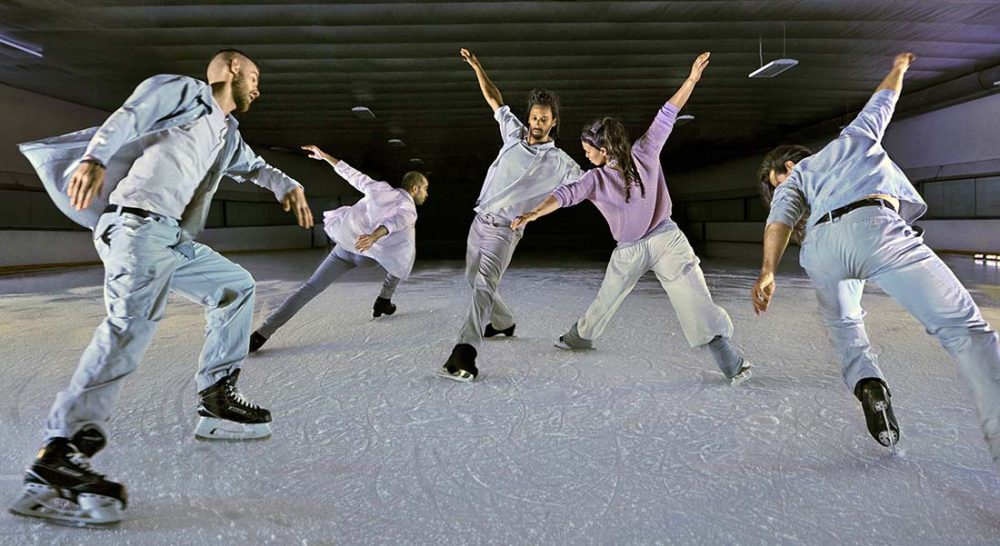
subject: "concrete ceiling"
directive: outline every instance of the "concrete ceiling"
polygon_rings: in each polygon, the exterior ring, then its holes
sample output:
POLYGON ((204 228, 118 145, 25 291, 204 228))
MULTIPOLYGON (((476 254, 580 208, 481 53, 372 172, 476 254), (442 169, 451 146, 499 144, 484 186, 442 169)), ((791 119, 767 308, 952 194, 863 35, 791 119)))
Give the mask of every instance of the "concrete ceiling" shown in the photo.
POLYGON ((315 142, 343 156, 405 165, 411 156, 423 158, 427 168, 461 158, 492 159, 500 140, 471 70, 458 58, 460 46, 474 50, 515 111, 521 114, 526 93, 533 87, 546 87, 562 95, 562 146, 578 157, 577 128, 598 114, 622 116, 636 135, 685 77, 697 52, 712 50, 712 63, 685 112, 697 119, 675 131, 667 153, 681 158, 712 157, 773 143, 791 131, 847 115, 861 106, 887 70, 895 53, 910 49, 920 57, 907 76, 907 92, 933 87, 1000 65, 1000 2, 870 1, 482 2, 408 2, 358 3, 217 1, 183 2, 29 0, 4 2, 0 8, 0 34, 43 48, 41 59, 0 46, 0 82, 90 106, 114 110, 140 80, 155 73, 170 72, 202 77, 207 60, 219 48, 238 47, 259 60, 262 96, 241 120, 246 140, 266 147, 291 148, 315 142), (758 38, 763 38, 764 62, 784 56, 799 59, 800 65, 772 80, 746 78, 759 65, 758 38), (373 121, 358 120, 350 111, 356 105, 366 105, 378 116, 373 121), (393 150, 385 141, 393 137, 405 140, 407 148, 393 150))

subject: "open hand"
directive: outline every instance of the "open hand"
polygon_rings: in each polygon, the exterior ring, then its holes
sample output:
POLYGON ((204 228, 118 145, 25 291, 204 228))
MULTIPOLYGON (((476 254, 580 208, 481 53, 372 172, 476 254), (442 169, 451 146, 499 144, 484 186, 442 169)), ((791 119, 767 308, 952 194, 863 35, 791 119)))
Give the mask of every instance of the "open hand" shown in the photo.
POLYGON ((697 57, 692 66, 690 74, 688 79, 696 83, 700 80, 703 72, 708 65, 711 52, 704 52, 697 57))
POLYGON ((70 198, 71 205, 77 210, 83 210, 90 206, 94 197, 100 194, 103 185, 105 174, 105 168, 96 162, 86 161, 81 163, 74 172, 67 187, 67 194, 70 198))
POLYGON ((313 227, 313 217, 302 188, 298 187, 286 193, 281 202, 284 212, 293 211, 299 226, 306 229, 313 227))
POLYGON ((308 157, 312 159, 321 160, 325 161, 332 158, 316 145, 305 145, 300 148, 309 152, 310 152, 308 157))

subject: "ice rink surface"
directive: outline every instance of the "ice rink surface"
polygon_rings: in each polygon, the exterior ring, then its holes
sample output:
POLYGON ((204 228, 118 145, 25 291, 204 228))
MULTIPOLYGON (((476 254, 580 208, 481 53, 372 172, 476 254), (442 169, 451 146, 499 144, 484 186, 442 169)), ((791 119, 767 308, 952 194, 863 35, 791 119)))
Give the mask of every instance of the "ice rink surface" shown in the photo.
MULTIPOLYGON (((735 389, 726 383, 706 351, 687 347, 668 299, 652 275, 645 276, 591 352, 562 352, 551 345, 591 302, 603 276, 604 263, 515 259, 500 288, 518 317, 517 337, 485 342, 478 360, 481 376, 470 385, 435 377, 453 344, 470 302, 460 262, 422 262, 394 298, 397 315, 372 321, 370 308, 379 290, 380 271, 354 272, 319 296, 246 362, 240 385, 247 397, 274 411, 273 439, 246 443, 207 443, 194 440, 196 397, 193 375, 204 329, 201 308, 176 296, 139 371, 127 380, 111 428, 112 444, 93 461, 96 468, 128 486, 130 502, 124 523, 108 531, 57 527, 3 513, 0 517, 0 544, 184 545, 189 544, 744 544, 995 544, 1000 542, 1000 480, 990 461, 969 396, 958 382, 953 362, 919 324, 875 287, 865 293, 868 330, 889 380, 902 434, 899 454, 892 455, 868 436, 859 404, 842 384, 806 275, 791 265, 779 276, 776 300, 766 318, 754 317, 748 298, 757 260, 706 259, 703 266, 716 301, 730 312, 736 327, 735 341, 756 366, 754 378, 735 389)), ((82 350, 103 315, 100 267, 0 277, 0 497, 6 505, 18 494, 23 470, 39 447, 44 417, 57 391, 66 385, 82 350)), ((312 251, 232 255, 258 279, 255 326, 305 279, 324 254, 312 251)), ((994 326, 1000 324, 1000 275, 995 268, 955 256, 948 259, 994 326)))

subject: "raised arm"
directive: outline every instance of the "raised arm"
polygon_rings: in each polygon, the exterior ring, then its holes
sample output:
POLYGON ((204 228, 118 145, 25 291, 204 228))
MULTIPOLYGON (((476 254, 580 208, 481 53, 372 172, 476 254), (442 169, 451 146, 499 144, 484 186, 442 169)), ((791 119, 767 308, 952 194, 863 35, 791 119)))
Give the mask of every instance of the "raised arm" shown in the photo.
POLYGON ((504 103, 502 96, 499 90, 488 77, 474 53, 468 50, 463 48, 460 52, 462 59, 472 67, 477 77, 483 96, 495 113, 504 103))
POLYGON ((710 52, 705 52, 698 56, 694 62, 689 76, 681 86, 660 109, 646 133, 636 141, 636 148, 639 153, 656 155, 657 159, 672 130, 679 110, 686 104, 703 72, 709 63, 710 52))
POLYGON ((904 75, 916 57, 912 52, 905 52, 898 55, 894 58, 893 67, 884 79, 876 89, 876 93, 880 91, 890 89, 894 91, 897 95, 901 93, 904 75))
POLYGON ((911 53, 907 52, 895 56, 893 67, 876 89, 873 95, 857 117, 841 132, 841 136, 850 136, 867 138, 880 142, 894 111, 895 105, 901 91, 904 76, 910 65, 917 58, 911 53))
POLYGON ((677 110, 681 110, 689 99, 704 70, 709 65, 710 52, 704 52, 697 57, 693 64, 688 78, 683 82, 681 86, 671 97, 668 102, 676 107, 677 110))
MULTIPOLYGON (((377 181, 351 166, 346 162, 339 159, 325 152, 316 145, 305 145, 300 148, 309 152, 309 158, 324 161, 333 167, 335 171, 351 185, 358 190, 365 193, 377 186, 386 183, 377 181)), ((391 189, 387 183, 385 189, 391 189)))

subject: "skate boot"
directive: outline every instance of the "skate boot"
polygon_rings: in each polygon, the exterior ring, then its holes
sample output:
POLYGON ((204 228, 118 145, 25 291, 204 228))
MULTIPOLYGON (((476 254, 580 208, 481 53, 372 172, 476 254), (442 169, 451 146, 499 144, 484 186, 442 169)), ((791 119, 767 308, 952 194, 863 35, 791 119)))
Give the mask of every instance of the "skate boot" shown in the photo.
POLYGON ((376 299, 373 308, 373 318, 378 318, 384 315, 390 316, 394 314, 396 310, 396 306, 391 303, 390 299, 380 297, 376 299))
POLYGON ((489 323, 485 328, 483 336, 486 338, 492 338, 502 334, 507 337, 513 337, 516 325, 511 325, 510 327, 503 330, 498 330, 493 327, 492 323, 489 323))
POLYGON ((266 342, 268 338, 261 335, 258 331, 254 331, 250 336, 249 345, 249 352, 252 353, 257 352, 266 342))
POLYGON ((107 480, 104 476, 92 470, 87 457, 83 454, 67 438, 51 438, 40 451, 32 466, 27 470, 21 495, 10 507, 11 512, 18 515, 41 518, 56 524, 81 527, 102 527, 115 524, 120 521, 127 502, 126 488, 121 484, 107 480))
POLYGON ((855 395, 861 401, 868 429, 872 437, 882 445, 888 447, 892 447, 898 442, 900 435, 899 428, 890 401, 891 396, 884 382, 876 378, 868 378, 859 382, 855 389, 855 395))
POLYGON ((453 349, 451 354, 439 373, 443 377, 457 381, 465 382, 469 382, 475 379, 478 374, 478 370, 475 364, 475 359, 477 355, 476 349, 472 346, 468 344, 458 344, 453 349))
POLYGON ((733 377, 729 378, 731 386, 736 386, 750 379, 752 375, 752 364, 748 361, 741 358, 741 364, 738 372, 733 377))
POLYGON ((70 442, 76 447, 79 452, 89 459, 91 459, 107 445, 107 439, 103 432, 96 425, 90 424, 85 425, 70 438, 70 442))
POLYGON ((241 370, 236 370, 199 393, 201 401, 198 411, 200 419, 195 432, 196 438, 206 440, 244 440, 268 438, 271 434, 271 415, 269 411, 247 401, 235 385, 241 370))
POLYGON ((577 325, 575 322, 567 333, 559 337, 555 343, 555 347, 565 350, 590 350, 594 349, 592 340, 582 338, 579 334, 577 325))

